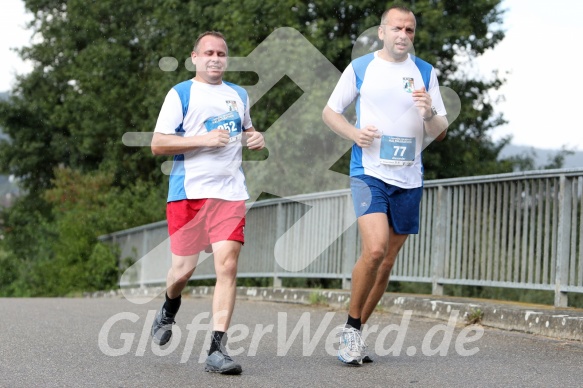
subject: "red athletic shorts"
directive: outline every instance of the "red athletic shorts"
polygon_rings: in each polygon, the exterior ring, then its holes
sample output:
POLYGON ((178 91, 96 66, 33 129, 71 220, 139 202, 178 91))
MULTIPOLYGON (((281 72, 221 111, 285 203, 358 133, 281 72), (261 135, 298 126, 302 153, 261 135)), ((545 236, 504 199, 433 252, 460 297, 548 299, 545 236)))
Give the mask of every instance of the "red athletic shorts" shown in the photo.
POLYGON ((167 203, 167 217, 171 248, 171 252, 180 256, 188 256, 196 254, 208 248, 213 243, 226 240, 238 241, 244 244, 245 209, 245 201, 228 201, 217 199, 187 199, 167 203))

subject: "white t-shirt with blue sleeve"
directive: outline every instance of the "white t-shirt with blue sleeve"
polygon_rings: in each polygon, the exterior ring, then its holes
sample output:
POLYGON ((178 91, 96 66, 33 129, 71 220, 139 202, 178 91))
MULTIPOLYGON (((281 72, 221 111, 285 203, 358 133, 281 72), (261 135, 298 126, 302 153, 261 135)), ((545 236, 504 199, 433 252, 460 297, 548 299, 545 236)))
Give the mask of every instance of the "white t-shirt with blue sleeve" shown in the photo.
POLYGON ((205 84, 195 80, 187 80, 173 87, 167 94, 156 123, 155 132, 186 137, 203 135, 215 129, 225 129, 229 131, 231 141, 224 147, 200 147, 184 154, 175 155, 169 183, 168 202, 189 199, 216 198, 226 200, 247 200, 249 197, 242 168, 242 132, 252 127, 252 123, 249 112, 249 99, 246 91, 241 87, 224 81, 218 85, 205 84))
POLYGON ((423 170, 421 154, 425 134, 423 120, 412 99, 412 91, 425 86, 432 98, 432 103, 440 116, 446 114, 435 70, 430 64, 410 55, 404 62, 389 62, 378 57, 378 51, 356 59, 345 69, 328 102, 328 106, 337 113, 343 113, 352 102, 356 100, 357 128, 363 128, 368 125, 374 125, 382 136, 381 140, 377 138, 369 148, 362 148, 354 143, 351 155, 350 176, 369 175, 380 179, 389 184, 404 188, 412 188, 421 187, 423 183, 423 170))

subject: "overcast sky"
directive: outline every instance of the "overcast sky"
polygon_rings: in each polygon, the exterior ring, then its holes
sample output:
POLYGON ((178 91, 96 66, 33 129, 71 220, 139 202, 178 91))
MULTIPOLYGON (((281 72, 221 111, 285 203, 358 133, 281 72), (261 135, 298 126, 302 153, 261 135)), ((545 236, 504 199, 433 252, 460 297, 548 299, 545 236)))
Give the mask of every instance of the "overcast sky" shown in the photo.
POLYGON ((499 106, 498 110, 504 113, 509 124, 496 130, 495 136, 512 134, 514 144, 556 149, 564 145, 571 149, 583 151, 583 127, 580 123, 579 114, 583 115, 581 108, 579 71, 576 67, 578 56, 575 50, 579 49, 583 35, 583 25, 580 20, 583 13, 583 2, 576 0, 533 1, 515 0, 505 0, 502 5, 508 9, 505 20, 506 37, 496 48, 487 53, 478 61, 484 71, 494 68, 511 72, 506 85, 500 90, 506 101, 499 106))
MULTIPOLYGON (((581 85, 578 68, 573 68, 576 63, 574 50, 578 49, 583 33, 583 24, 579 20, 583 12, 583 1, 567 0, 542 1, 504 0, 503 7, 507 9, 504 26, 506 37, 496 48, 486 53, 478 62, 477 72, 486 75, 496 68, 502 71, 511 71, 507 83, 500 92, 506 100, 497 106, 498 111, 503 112, 509 124, 492 132, 495 141, 501 136, 513 135, 513 144, 531 146, 539 148, 558 149, 563 146, 583 152, 583 112, 579 98, 581 85)), ((2 0, 2 12, 0 16, 0 51, 2 58, 0 65, 0 91, 8 91, 14 83, 14 75, 25 73, 30 69, 10 48, 28 45, 32 34, 23 27, 31 17, 25 13, 22 0, 2 0)))

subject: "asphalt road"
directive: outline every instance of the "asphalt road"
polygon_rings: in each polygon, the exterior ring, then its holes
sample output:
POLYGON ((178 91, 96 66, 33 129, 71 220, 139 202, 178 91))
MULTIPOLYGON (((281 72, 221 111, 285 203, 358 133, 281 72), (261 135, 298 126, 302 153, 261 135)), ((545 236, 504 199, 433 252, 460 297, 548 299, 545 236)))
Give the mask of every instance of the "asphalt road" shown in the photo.
POLYGON ((324 307, 239 300, 233 317, 230 349, 234 358, 244 366, 241 376, 225 376, 203 372, 210 311, 210 298, 185 298, 175 326, 173 342, 162 348, 152 344, 148 335, 153 315, 162 303, 161 298, 142 305, 133 304, 122 298, 99 299, 0 299, 0 387, 7 387, 284 387, 578 387, 583 385, 583 343, 562 341, 486 328, 480 331, 465 329, 460 318, 456 327, 453 311, 448 328, 447 322, 377 312, 369 323, 373 329, 366 340, 376 362, 358 367, 343 365, 334 356, 334 328, 345 322, 345 311, 324 307))

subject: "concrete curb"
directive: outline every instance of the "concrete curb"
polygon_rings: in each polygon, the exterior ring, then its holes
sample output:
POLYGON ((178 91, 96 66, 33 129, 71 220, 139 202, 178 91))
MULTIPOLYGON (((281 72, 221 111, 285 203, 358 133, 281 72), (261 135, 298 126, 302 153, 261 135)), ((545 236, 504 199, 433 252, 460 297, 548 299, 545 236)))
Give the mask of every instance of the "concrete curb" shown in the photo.
MULTIPOLYGON (((504 330, 521 332, 565 340, 583 341, 583 309, 562 308, 560 309, 549 306, 477 299, 421 295, 386 293, 379 303, 379 307, 388 312, 401 315, 406 311, 411 311, 412 315, 447 321, 454 311, 458 311, 459 317, 463 320, 468 316, 482 312, 481 325, 504 330)), ((351 292, 343 290, 237 287, 237 297, 252 300, 304 304, 323 304, 339 308, 347 308, 351 292)), ((124 295, 155 297, 163 295, 165 287, 124 289, 124 295)), ((215 287, 186 287, 184 294, 196 297, 210 297, 213 293, 215 287)), ((118 297, 123 295, 120 290, 105 292, 98 292, 84 295, 88 297, 118 297)))

